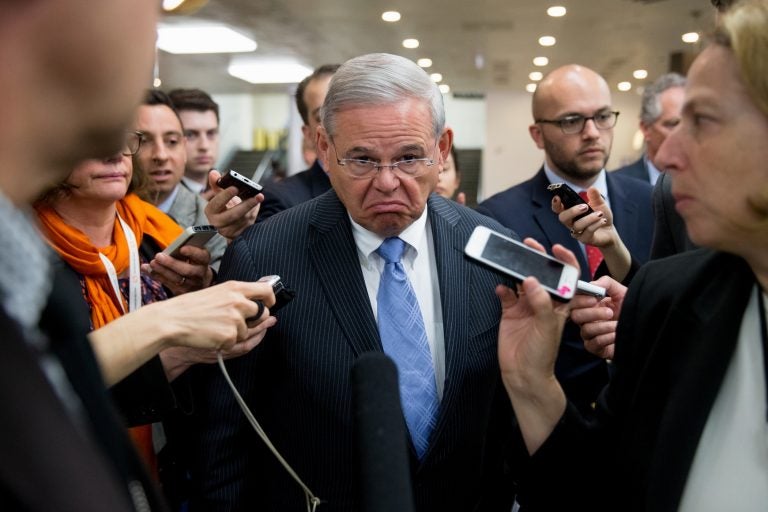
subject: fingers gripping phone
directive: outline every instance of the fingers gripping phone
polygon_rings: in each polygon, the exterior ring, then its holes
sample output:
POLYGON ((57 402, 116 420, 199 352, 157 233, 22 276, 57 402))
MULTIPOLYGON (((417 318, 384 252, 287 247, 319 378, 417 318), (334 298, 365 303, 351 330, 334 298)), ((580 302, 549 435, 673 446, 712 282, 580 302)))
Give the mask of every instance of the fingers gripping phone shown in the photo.
POLYGON ((238 196, 244 200, 252 197, 263 191, 263 187, 257 183, 237 172, 231 169, 217 180, 217 185, 223 189, 234 186, 238 189, 238 196))
POLYGON ((203 247, 213 236, 217 234, 217 229, 212 225, 189 226, 169 245, 162 252, 176 258, 180 258, 180 249, 188 244, 196 247, 203 247))
POLYGON ((579 269, 533 249, 519 242, 483 226, 476 226, 465 248, 465 254, 469 257, 484 264, 504 276, 520 281, 529 276, 535 276, 553 298, 562 301, 568 301, 573 297, 577 289, 579 269))
POLYGON ((574 217, 574 221, 578 220, 594 212, 592 209, 584 199, 569 186, 565 183, 553 183, 546 188, 551 192, 553 196, 558 196, 566 209, 581 204, 587 204, 588 208, 587 211, 574 217))

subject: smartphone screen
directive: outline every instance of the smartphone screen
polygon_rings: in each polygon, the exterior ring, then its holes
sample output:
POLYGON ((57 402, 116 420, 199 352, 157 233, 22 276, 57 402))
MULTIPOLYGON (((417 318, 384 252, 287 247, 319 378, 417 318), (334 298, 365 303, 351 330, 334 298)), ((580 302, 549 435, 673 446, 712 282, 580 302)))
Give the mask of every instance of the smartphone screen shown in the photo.
POLYGON ((484 259, 497 264, 505 268, 512 269, 517 273, 523 276, 534 275, 542 285, 552 289, 558 289, 563 271, 564 265, 559 261, 543 257, 537 253, 514 244, 494 234, 490 233, 486 244, 481 255, 484 259))

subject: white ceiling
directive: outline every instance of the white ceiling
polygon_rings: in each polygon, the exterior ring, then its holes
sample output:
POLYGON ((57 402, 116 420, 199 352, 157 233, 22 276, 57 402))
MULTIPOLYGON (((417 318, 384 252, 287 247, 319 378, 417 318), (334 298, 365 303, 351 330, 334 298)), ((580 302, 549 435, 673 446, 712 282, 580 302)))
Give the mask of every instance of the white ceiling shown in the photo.
MULTIPOLYGON (((252 35, 259 44, 255 56, 291 56, 310 67, 342 61, 357 55, 373 52, 395 53, 412 58, 429 57, 434 63, 429 72, 440 72, 453 93, 480 94, 492 89, 522 90, 529 81, 528 73, 535 70, 546 71, 563 64, 578 63, 591 67, 603 75, 611 85, 628 80, 639 86, 644 82, 632 79, 632 71, 639 68, 648 69, 649 80, 669 70, 670 53, 699 49, 680 40, 681 33, 693 30, 707 31, 713 24, 714 14, 708 0, 569 0, 545 2, 534 0, 211 0, 191 18, 224 22, 241 32, 252 35), (564 18, 552 18, 546 15, 546 7, 563 4, 569 11, 564 18), (382 22, 381 13, 387 10, 401 11, 402 19, 396 23, 382 22), (537 39, 544 34, 555 36, 558 42, 554 47, 544 48, 538 45, 537 39), (408 36, 420 39, 420 47, 414 50, 404 49, 400 43, 408 36), (536 68, 531 60, 540 54, 549 57, 550 63, 544 68, 536 68), (485 63, 481 69, 476 64, 478 55, 485 63)), ((200 87, 214 94, 285 90, 285 86, 255 86, 229 76, 226 70, 230 55, 171 55, 160 51, 158 63, 163 87, 200 87)), ((168 22, 183 22, 191 17, 167 17, 168 22)))

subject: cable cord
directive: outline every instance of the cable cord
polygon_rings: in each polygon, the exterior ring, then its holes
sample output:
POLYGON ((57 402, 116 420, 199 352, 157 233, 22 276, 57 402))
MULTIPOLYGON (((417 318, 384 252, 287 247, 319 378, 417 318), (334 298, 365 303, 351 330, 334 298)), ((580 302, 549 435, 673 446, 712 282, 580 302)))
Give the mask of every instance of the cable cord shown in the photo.
POLYGON ((322 500, 316 496, 312 492, 282 456, 274 446, 248 407, 233 383, 226 369, 223 358, 220 351, 217 356, 219 366, 237 401, 244 414, 253 428, 265 444, 289 474, 298 484, 302 489, 304 493, 308 512, 315 512, 322 500))

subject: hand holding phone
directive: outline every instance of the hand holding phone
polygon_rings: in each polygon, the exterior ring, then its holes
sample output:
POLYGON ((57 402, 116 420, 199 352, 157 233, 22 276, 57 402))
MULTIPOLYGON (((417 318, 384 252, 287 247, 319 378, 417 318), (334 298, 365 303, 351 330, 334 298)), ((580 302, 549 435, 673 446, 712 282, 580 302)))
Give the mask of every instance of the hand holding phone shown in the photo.
POLYGON ((180 258, 180 250, 183 246, 190 245, 197 247, 202 247, 217 233, 217 229, 211 225, 189 226, 169 245, 162 252, 176 258, 180 258))
POLYGON ((254 196, 263 191, 263 187, 257 183, 237 172, 230 169, 227 173, 221 176, 217 181, 217 185, 223 189, 234 186, 238 189, 238 196, 243 200, 247 199, 254 196))
POLYGON ((569 208, 581 204, 587 204, 587 211, 576 216, 572 219, 576 221, 594 212, 585 200, 569 186, 565 183, 553 183, 546 188, 555 196, 559 197, 564 207, 569 208))
POLYGON ((510 277, 520 282, 528 276, 535 276, 553 298, 562 301, 569 301, 577 291, 579 272, 577 268, 533 249, 522 243, 483 226, 476 226, 465 248, 465 254, 471 258, 482 263, 505 277, 510 277))

